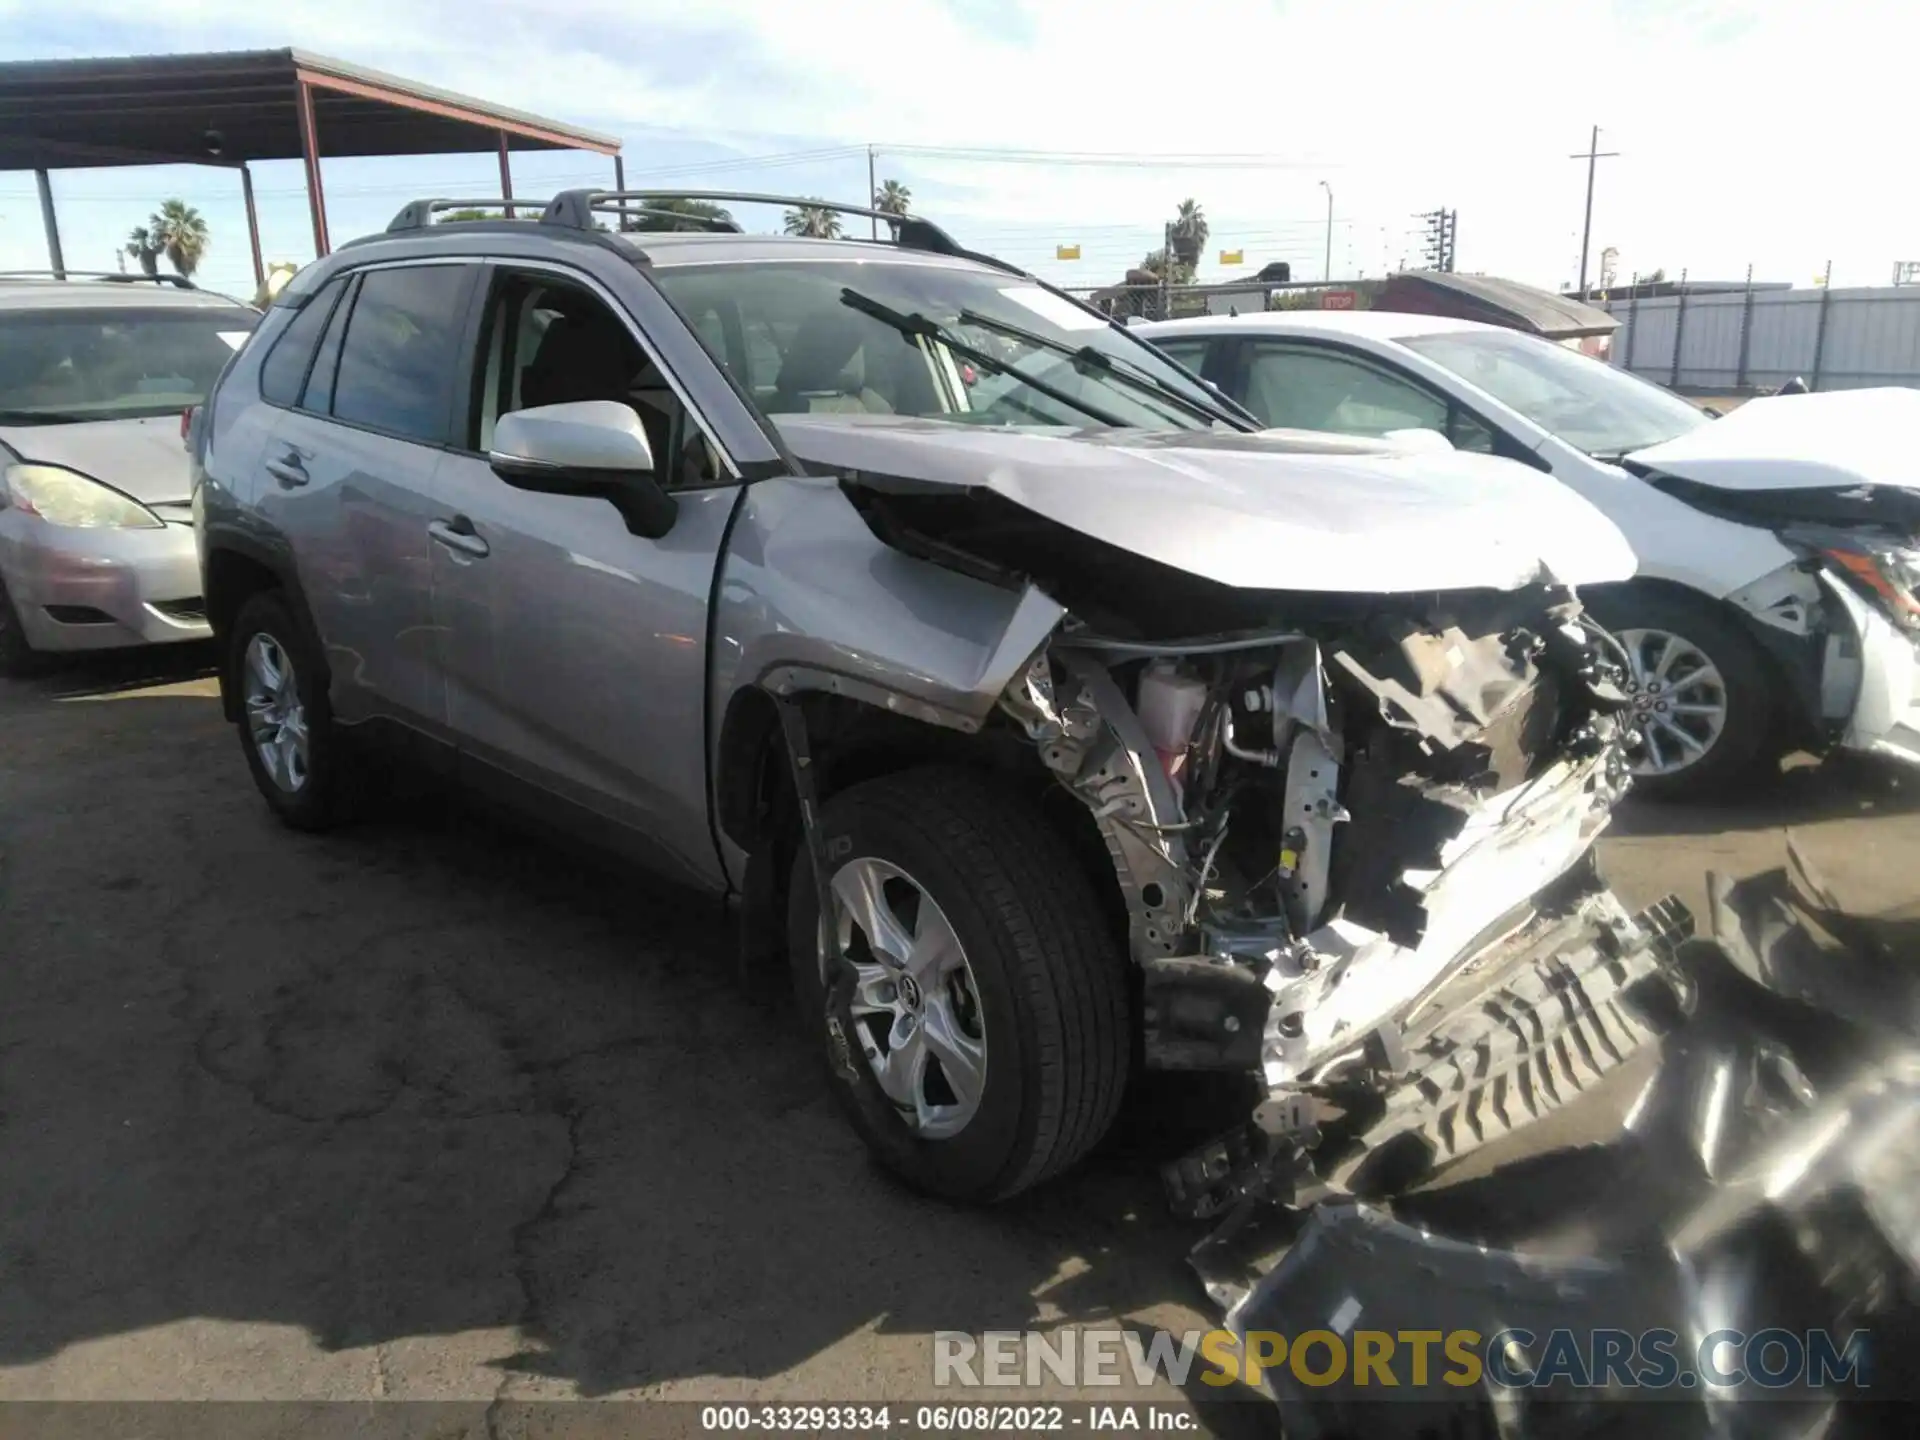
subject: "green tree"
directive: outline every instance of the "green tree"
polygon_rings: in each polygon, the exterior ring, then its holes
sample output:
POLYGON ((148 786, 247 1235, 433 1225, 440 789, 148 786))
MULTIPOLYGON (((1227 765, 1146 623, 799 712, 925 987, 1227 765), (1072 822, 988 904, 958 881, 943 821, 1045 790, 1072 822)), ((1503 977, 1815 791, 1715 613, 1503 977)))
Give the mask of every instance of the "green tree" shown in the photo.
POLYGON ((1181 202, 1177 208, 1171 231, 1172 248, 1176 259, 1190 270, 1197 266, 1211 231, 1201 206, 1196 200, 1190 198, 1181 202))
POLYGON ((712 202, 697 199, 663 198, 642 202, 648 211, 669 213, 665 215, 654 213, 623 219, 623 228, 644 232, 706 231, 735 224, 734 218, 728 210, 712 202))
POLYGON ((912 197, 910 188, 896 180, 888 179, 874 192, 873 207, 884 213, 894 215, 907 215, 912 197))
POLYGON ((1146 255, 1138 268, 1147 273, 1156 281, 1163 280, 1172 285, 1186 285, 1194 282, 1194 266, 1181 258, 1176 247, 1170 266, 1167 252, 1163 247, 1150 252, 1146 255))
POLYGON ((133 229, 125 246, 125 253, 137 261, 143 273, 150 276, 158 274, 158 260, 164 246, 157 242, 151 229, 145 225, 133 229))
POLYGON ((177 199, 168 199, 151 218, 147 226, 153 242, 163 251, 174 270, 183 277, 191 278, 211 244, 208 226, 198 210, 177 199))
POLYGON ((803 202, 800 206, 785 212, 784 229, 786 234, 813 238, 838 238, 843 232, 838 214, 820 204, 803 202))

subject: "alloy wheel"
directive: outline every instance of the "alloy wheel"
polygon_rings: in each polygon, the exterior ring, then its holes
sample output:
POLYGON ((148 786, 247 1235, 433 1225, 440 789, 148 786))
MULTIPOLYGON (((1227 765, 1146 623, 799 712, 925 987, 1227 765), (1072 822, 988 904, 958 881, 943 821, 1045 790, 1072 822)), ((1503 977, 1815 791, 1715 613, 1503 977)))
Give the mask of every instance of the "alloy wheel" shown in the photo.
POLYGON ((921 884, 897 866, 876 858, 859 858, 842 865, 830 881, 833 935, 840 954, 855 973, 850 1008, 856 1037, 877 1084, 911 1130, 925 1139, 946 1139, 958 1134, 978 1112, 985 1087, 987 1052, 979 990, 963 947, 947 917, 921 884))
POLYGON ((1641 741, 1631 769, 1635 775, 1668 777, 1698 763, 1720 739, 1729 717, 1726 683, 1710 657, 1685 637, 1661 629, 1645 628, 1617 631, 1625 666, 1631 717, 1641 741))
POLYGON ((243 670, 244 709, 251 741, 266 773, 276 786, 289 794, 299 792, 308 781, 308 731, 306 714, 298 690, 294 668, 283 647, 270 633, 258 632, 251 637, 244 653, 243 670))

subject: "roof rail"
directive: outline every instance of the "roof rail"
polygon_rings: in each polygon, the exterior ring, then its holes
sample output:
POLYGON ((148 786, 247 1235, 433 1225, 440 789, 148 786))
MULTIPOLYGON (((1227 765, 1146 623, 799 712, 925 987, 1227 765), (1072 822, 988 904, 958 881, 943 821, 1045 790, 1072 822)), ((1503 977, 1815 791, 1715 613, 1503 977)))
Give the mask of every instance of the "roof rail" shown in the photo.
POLYGON ((499 207, 503 212, 510 207, 530 211, 544 209, 546 202, 496 197, 482 198, 428 198, 410 202, 400 210, 386 228, 388 233, 424 228, 433 223, 434 214, 447 210, 472 208, 499 207))
POLYGON ((0 280, 39 279, 69 280, 84 279, 120 283, 134 283, 147 282, 170 285, 176 288, 194 290, 199 288, 187 277, 176 274, 85 271, 68 269, 63 271, 45 270, 17 270, 0 272, 0 280))
POLYGON ((946 232, 930 221, 871 208, 827 201, 816 198, 747 192, 675 190, 631 190, 609 191, 578 189, 558 193, 546 207, 541 222, 574 229, 593 228, 593 212, 632 213, 625 202, 676 199, 693 199, 713 202, 754 203, 825 210, 838 214, 862 216, 886 221, 893 230, 896 244, 912 249, 976 259, 946 232))

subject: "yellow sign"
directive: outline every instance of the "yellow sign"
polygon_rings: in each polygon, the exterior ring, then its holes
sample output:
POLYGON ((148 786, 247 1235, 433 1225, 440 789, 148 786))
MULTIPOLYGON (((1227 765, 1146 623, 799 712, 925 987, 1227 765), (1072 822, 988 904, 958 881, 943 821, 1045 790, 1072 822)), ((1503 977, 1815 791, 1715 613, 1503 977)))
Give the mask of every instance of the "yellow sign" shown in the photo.
POLYGON ((1244 263, 1244 250, 1221 250, 1219 254, 1219 263, 1224 266, 1237 266, 1244 263))
POLYGON ((1071 245, 1057 245, 1056 250, 1056 259, 1062 261, 1079 260, 1081 256, 1081 247, 1077 244, 1071 245))

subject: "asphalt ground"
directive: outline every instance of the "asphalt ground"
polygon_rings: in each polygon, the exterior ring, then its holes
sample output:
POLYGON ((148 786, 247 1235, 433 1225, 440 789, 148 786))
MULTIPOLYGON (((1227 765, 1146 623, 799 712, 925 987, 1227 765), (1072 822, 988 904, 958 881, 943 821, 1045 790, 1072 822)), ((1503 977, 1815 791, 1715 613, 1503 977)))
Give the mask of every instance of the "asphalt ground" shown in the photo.
MULTIPOLYGON (((1215 1320, 1183 1257, 1201 1231, 1165 1211, 1153 1168, 1227 1112, 1219 1089, 1164 1077, 1134 1097, 1113 1144, 1067 1181, 991 1211, 954 1210, 905 1193, 871 1167, 800 1041, 779 980, 739 972, 730 928, 716 904, 610 870, 433 791, 397 795, 369 822, 320 838, 280 829, 255 794, 198 652, 70 665, 32 682, 0 682, 0 1399, 656 1398, 873 1402, 931 1395, 931 1333, 1080 1325, 1197 1328, 1215 1320)), ((1780 864, 1789 826, 1855 906, 1920 915, 1920 777, 1849 761, 1796 765, 1738 805, 1623 808, 1602 850, 1605 871, 1633 906, 1670 891, 1700 907, 1708 869, 1744 875, 1780 864)))

